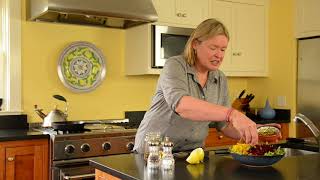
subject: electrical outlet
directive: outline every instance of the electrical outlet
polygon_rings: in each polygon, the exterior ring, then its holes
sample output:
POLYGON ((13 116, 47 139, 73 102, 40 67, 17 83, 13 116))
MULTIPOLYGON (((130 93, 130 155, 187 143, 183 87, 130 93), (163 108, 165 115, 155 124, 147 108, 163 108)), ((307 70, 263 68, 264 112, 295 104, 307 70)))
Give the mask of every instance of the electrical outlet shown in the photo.
POLYGON ((279 107, 283 107, 287 106, 286 101, 286 96, 277 96, 277 106, 279 107))

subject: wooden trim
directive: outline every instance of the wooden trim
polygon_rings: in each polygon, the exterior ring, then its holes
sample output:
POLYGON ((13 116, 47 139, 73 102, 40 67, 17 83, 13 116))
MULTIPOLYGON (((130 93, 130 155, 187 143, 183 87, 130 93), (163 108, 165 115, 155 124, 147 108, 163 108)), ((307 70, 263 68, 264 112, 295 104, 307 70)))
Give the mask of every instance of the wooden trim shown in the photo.
POLYGON ((1 143, 0 145, 0 179, 3 180, 5 179, 5 148, 1 143))
POLYGON ((2 147, 2 146, 7 148, 8 147, 16 147, 23 146, 38 145, 46 143, 46 144, 48 143, 48 139, 36 139, 34 140, 26 140, 12 141, 8 141, 0 142, 0 147, 2 147))

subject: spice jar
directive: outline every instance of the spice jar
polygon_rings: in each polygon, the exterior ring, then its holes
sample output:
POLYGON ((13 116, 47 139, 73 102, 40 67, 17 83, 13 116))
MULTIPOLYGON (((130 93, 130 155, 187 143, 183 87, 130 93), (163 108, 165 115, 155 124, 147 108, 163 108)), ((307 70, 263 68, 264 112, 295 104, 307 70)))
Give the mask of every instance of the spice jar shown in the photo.
POLYGON ((153 140, 152 140, 148 142, 149 148, 149 153, 147 161, 147 167, 150 169, 158 169, 160 166, 160 158, 159 145, 160 145, 159 141, 153 140))
POLYGON ((172 153, 173 145, 173 141, 172 143, 169 139, 169 137, 165 137, 163 142, 162 143, 163 153, 161 162, 161 166, 163 170, 170 170, 174 169, 175 161, 172 153))
POLYGON ((160 132, 150 132, 145 135, 144 144, 144 160, 147 160, 149 155, 149 144, 151 141, 155 141, 159 143, 160 145, 161 140, 161 136, 160 132))

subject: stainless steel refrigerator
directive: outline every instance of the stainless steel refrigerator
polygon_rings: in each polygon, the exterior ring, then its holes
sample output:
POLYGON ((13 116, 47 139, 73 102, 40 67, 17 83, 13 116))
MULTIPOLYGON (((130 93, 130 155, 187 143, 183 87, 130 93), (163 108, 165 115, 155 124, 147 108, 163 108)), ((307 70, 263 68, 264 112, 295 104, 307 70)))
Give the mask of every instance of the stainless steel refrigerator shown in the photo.
MULTIPOLYGON (((298 65, 297 88, 297 113, 302 113, 314 122, 319 129, 320 125, 320 37, 316 38, 300 39, 298 42, 298 65)), ((297 130, 297 136, 301 137, 304 132, 302 131, 309 131, 305 129, 302 130, 298 128, 301 125, 298 125, 297 130)))

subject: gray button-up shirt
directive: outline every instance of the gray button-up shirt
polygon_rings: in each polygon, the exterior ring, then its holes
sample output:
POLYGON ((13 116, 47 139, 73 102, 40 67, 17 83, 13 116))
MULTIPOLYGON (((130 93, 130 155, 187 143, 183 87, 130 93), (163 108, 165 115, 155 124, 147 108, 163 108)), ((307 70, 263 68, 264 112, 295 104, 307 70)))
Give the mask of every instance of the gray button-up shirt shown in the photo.
MULTIPOLYGON (((191 150, 197 147, 202 147, 205 139, 208 133, 208 124, 211 122, 201 121, 191 121, 193 120, 183 118, 175 112, 176 107, 180 99, 184 96, 190 96, 215 104, 226 106, 230 106, 229 101, 227 84, 227 80, 224 74, 219 70, 209 72, 208 79, 204 88, 202 88, 196 75, 196 72, 193 66, 188 65, 182 56, 174 56, 167 60, 159 78, 155 96, 153 98, 150 109, 146 113, 140 125, 136 135, 134 150, 140 153, 144 153, 144 136, 149 132, 160 132, 162 136, 169 136, 174 145, 173 151, 191 150)), ((224 122, 215 122, 216 127, 220 129, 227 124, 224 122)))

